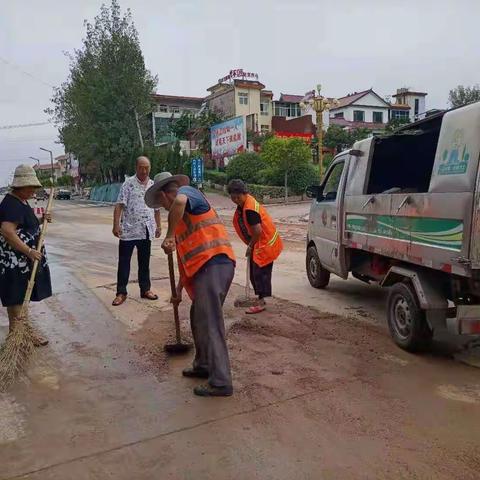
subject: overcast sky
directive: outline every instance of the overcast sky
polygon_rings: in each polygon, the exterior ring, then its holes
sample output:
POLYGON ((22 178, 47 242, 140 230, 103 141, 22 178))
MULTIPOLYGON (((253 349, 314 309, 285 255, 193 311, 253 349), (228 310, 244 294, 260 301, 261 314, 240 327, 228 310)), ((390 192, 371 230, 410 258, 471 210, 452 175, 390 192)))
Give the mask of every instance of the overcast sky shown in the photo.
MULTIPOLYGON (((427 92, 427 108, 442 108, 446 106, 449 89, 459 84, 471 85, 480 82, 480 51, 479 30, 480 0, 246 0, 235 2, 212 0, 119 0, 123 9, 131 8, 138 31, 147 66, 159 79, 157 91, 166 94, 204 96, 207 89, 231 69, 239 67, 259 74, 259 78, 277 97, 281 93, 303 94, 321 82, 325 95, 337 97, 372 87, 383 97, 404 86, 427 92)), ((92 20, 99 10, 102 0, 24 0, 20 1, 0 0, 0 126, 47 121, 43 111, 49 104, 53 85, 59 85, 68 75, 68 63, 63 53, 80 47, 84 32, 83 19, 92 20)), ((63 153, 63 146, 55 143, 57 134, 51 125, 0 130, 0 185, 6 184, 14 167, 33 156, 47 162, 48 154, 39 150, 40 146, 53 150, 55 155, 63 153)))

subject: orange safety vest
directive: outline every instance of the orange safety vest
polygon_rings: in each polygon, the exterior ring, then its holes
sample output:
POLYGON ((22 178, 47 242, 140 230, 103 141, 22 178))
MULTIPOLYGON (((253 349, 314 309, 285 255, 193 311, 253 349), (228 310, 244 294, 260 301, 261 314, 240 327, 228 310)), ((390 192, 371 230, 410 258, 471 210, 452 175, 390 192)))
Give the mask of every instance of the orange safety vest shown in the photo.
POLYGON ((193 215, 185 212, 183 218, 177 226, 175 232, 177 256, 181 282, 192 300, 194 299, 193 282, 193 278, 203 265, 213 257, 220 254, 225 254, 234 262, 235 258, 234 252, 228 238, 226 228, 214 209, 211 206, 209 211, 203 214, 197 215, 193 215))
MULTIPOLYGON (((262 233, 258 242, 254 245, 252 259, 258 266, 263 267, 275 261, 283 250, 283 242, 270 216, 264 207, 251 195, 247 195, 247 198, 243 207, 242 215, 244 224, 249 236, 253 236, 251 227, 248 223, 246 214, 247 210, 252 210, 260 214, 261 221, 262 233)), ((236 232, 245 244, 249 244, 249 239, 245 237, 244 233, 240 227, 239 216, 239 209, 237 209, 233 218, 233 222, 236 232)))

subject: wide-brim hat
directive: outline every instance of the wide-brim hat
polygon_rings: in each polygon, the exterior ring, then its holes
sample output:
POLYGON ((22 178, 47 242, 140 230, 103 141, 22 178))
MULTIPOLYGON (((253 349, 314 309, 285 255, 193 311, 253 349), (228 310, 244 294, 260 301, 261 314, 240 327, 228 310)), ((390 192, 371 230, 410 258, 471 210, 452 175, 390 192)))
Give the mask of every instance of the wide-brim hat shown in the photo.
POLYGON ((33 187, 40 188, 43 186, 38 179, 35 171, 32 166, 23 164, 16 167, 11 185, 12 188, 33 187))
POLYGON ((157 193, 161 190, 168 184, 172 182, 175 182, 179 184, 179 186, 184 186, 189 185, 190 181, 189 177, 181 174, 177 175, 173 175, 169 172, 162 172, 155 175, 154 180, 154 184, 146 191, 144 199, 147 206, 151 208, 158 208, 162 205, 156 200, 157 193))

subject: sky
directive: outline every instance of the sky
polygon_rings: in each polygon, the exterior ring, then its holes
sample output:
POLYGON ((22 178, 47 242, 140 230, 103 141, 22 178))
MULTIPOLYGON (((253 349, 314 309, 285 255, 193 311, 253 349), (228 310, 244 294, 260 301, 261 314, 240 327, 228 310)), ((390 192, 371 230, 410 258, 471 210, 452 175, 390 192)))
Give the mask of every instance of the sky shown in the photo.
MULTIPOLYGON (((157 93, 204 97, 208 88, 235 67, 257 73, 260 81, 278 97, 280 93, 303 94, 320 83, 325 96, 336 97, 371 88, 383 97, 393 94, 400 86, 427 92, 427 108, 446 108, 450 89, 460 84, 469 85, 479 83, 480 59, 478 24, 480 0, 245 0, 234 2, 214 0, 119 0, 122 9, 131 8, 147 66, 158 78, 157 93)), ((42 163, 49 161, 49 154, 38 149, 43 147, 53 151, 54 155, 63 154, 63 146, 57 143, 57 132, 53 125, 4 129, 5 126, 45 122, 49 119, 43 110, 49 106, 53 86, 58 86, 67 78, 69 63, 65 53, 80 47, 85 32, 84 19, 92 20, 99 11, 102 0, 24 0, 20 1, 0 0, 0 186, 7 184, 16 165, 35 162, 30 156, 39 158, 42 163)))

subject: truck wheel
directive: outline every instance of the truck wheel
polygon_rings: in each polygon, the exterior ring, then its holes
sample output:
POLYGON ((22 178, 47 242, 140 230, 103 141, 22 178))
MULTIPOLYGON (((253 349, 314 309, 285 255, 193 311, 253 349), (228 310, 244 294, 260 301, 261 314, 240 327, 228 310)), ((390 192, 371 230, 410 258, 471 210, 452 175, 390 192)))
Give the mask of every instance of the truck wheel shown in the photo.
POLYGON ((308 279, 312 287, 316 288, 321 289, 325 288, 328 284, 330 279, 330 272, 322 267, 316 248, 314 246, 310 246, 307 250, 306 261, 306 267, 308 279))
POLYGON ((401 348, 411 352, 415 352, 424 349, 428 344, 432 337, 433 333, 429 327, 425 318, 425 313, 419 306, 417 296, 415 291, 411 285, 406 283, 396 283, 391 287, 387 301, 388 315, 388 324, 391 335, 396 344, 401 348))

